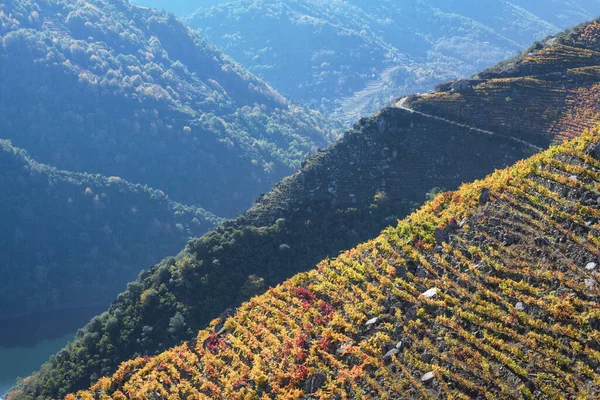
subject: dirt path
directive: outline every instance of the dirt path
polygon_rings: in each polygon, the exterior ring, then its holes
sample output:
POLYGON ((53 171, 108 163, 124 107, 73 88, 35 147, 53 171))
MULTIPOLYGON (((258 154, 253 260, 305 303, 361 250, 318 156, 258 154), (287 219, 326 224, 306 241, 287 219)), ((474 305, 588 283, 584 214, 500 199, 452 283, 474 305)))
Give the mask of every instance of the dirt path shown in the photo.
POLYGON ((544 149, 540 147, 515 137, 477 128, 461 123, 425 113, 409 108, 405 106, 408 97, 403 97, 391 106, 397 108, 429 118, 430 118, 463 128, 469 129, 475 132, 492 136, 498 136, 506 138, 535 149, 538 151, 543 151, 544 149))

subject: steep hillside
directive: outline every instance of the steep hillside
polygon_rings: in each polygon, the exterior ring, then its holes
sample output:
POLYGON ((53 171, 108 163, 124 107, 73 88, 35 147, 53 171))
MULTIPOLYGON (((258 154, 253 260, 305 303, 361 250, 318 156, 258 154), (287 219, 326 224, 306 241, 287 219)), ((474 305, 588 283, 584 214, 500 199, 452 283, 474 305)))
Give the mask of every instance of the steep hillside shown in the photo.
POLYGON ((250 398, 275 399, 442 398, 598 398, 600 394, 600 312, 598 308, 600 266, 600 130, 577 139, 458 190, 441 195, 394 228, 388 228, 378 238, 319 264, 317 269, 295 277, 242 305, 235 315, 217 319, 195 339, 152 358, 140 358, 124 363, 112 377, 102 378, 89 390, 65 397, 69 400, 147 398, 245 399, 250 398))
POLYGON ((2 280, 0 287, 0 321, 16 316, 64 308, 106 304, 124 288, 125 284, 136 277, 140 269, 154 264, 166 256, 175 253, 192 237, 197 237, 214 227, 219 219, 204 210, 181 205, 166 198, 163 192, 127 182, 121 179, 60 171, 35 162, 24 151, 15 148, 5 141, 0 141, 0 179, 2 194, 0 198, 0 227, 0 273, 2 280))
POLYGON ((387 105, 393 98, 410 93, 427 91, 436 84, 456 77, 469 76, 523 50, 534 41, 600 15, 600 3, 595 0, 581 0, 544 2, 544 8, 529 0, 511 1, 502 0, 482 1, 412 0, 408 1, 382 0, 377 1, 365 0, 332 1, 312 0, 236 0, 210 8, 201 8, 185 19, 189 26, 200 31, 206 38, 286 95, 299 99, 346 122, 354 121, 387 105))
POLYGON ((9 0, 0 3, 0 125, 1 137, 11 139, 16 146, 26 149, 36 160, 67 170, 117 176, 163 189, 175 200, 204 207, 221 216, 232 216, 247 208, 258 194, 267 190, 277 181, 297 168, 306 154, 328 144, 331 134, 320 114, 292 104, 263 82, 229 59, 179 22, 170 14, 134 6, 123 0, 31 1, 9 0))
MULTIPOLYGON (((372 238, 425 200, 425 194, 436 188, 457 189, 461 183, 479 179, 499 168, 503 168, 536 153, 561 136, 552 129, 565 115, 574 113, 587 117, 574 126, 580 129, 592 123, 597 104, 592 97, 589 102, 566 103, 555 112, 552 102, 548 104, 548 114, 526 104, 546 104, 546 90, 530 91, 522 107, 513 107, 505 113, 507 119, 519 119, 540 128, 516 130, 500 123, 495 131, 472 127, 461 122, 406 108, 407 98, 369 119, 364 119, 340 141, 327 150, 311 156, 300 171, 277 185, 242 216, 191 242, 178 257, 165 260, 128 287, 127 291, 119 296, 108 311, 96 318, 80 331, 75 341, 43 367, 38 375, 24 385, 18 398, 58 397, 88 385, 101 376, 112 374, 121 361, 140 355, 151 355, 187 339, 225 310, 297 273, 309 270, 319 261, 372 238)), ((572 88, 588 85, 587 81, 571 80, 561 75, 558 80, 572 88)), ((507 105, 504 95, 490 92, 488 101, 499 106, 507 105)), ((469 107, 486 106, 479 97, 468 97, 469 107)), ((436 104, 438 95, 420 98, 424 104, 429 98, 436 104)))
POLYGON ((573 30, 537 43, 523 54, 486 71, 467 81, 468 87, 454 91, 450 84, 440 85, 436 94, 408 98, 402 105, 413 110, 468 124, 475 127, 496 132, 508 132, 519 137, 544 136, 557 140, 575 137, 584 129, 592 127, 596 124, 600 115, 600 47, 597 43, 600 31, 600 23, 595 21, 573 30), (529 118, 534 113, 538 118, 529 118))

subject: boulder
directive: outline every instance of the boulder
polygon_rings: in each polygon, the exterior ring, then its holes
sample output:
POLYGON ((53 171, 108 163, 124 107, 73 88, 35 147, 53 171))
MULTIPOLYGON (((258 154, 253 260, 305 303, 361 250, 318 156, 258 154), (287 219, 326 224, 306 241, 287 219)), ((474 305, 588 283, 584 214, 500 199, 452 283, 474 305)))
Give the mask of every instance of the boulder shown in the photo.
POLYGON ((591 289, 595 287, 596 285, 596 281, 593 279, 585 279, 585 282, 586 288, 591 289))
POLYGON ((479 199, 479 203, 480 205, 484 205, 488 203, 490 200, 490 190, 487 188, 483 188, 479 199))
POLYGON ((422 374, 421 381, 424 382, 428 382, 434 379, 435 377, 433 371, 429 371, 431 372, 428 372, 423 375, 422 374))
POLYGON ((390 350, 383 356, 383 360, 386 361, 392 360, 391 359, 392 357, 396 355, 400 352, 399 349, 395 348, 394 348, 390 350))
POLYGON ((586 270, 591 271, 595 270, 597 266, 598 265, 594 262, 591 262, 586 265, 586 270))
POLYGON ((445 231, 439 228, 436 228, 434 232, 434 236, 437 245, 441 245, 442 243, 447 242, 449 238, 449 234, 445 231))
POLYGON ((595 159, 600 161, 600 143, 593 143, 595 144, 591 144, 589 148, 587 149, 586 153, 595 159))
POLYGON ((423 296, 427 298, 432 298, 436 296, 438 292, 438 289, 436 288, 432 288, 426 291, 427 292, 422 293, 423 296))

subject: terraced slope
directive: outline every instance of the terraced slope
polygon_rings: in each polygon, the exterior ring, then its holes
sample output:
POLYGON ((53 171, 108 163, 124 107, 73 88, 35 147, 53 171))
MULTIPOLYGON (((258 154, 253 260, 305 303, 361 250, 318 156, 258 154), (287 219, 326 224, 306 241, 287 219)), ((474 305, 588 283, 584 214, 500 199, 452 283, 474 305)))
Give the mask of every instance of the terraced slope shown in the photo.
MULTIPOLYGON (((592 120, 596 109, 594 97, 587 99, 584 84, 579 99, 556 110, 552 104, 545 106, 548 85, 540 84, 519 97, 502 118, 522 122, 528 129, 509 129, 506 124, 499 123, 487 130, 460 119, 452 112, 440 112, 436 115, 404 108, 406 99, 368 119, 364 119, 340 141, 327 150, 311 156, 297 173, 278 184, 268 193, 260 197, 251 209, 235 220, 190 243, 178 257, 165 260, 135 282, 117 298, 110 308, 80 331, 73 343, 42 367, 38 375, 23 385, 18 398, 60 397, 89 385, 103 375, 112 375, 121 362, 139 355, 154 355, 187 339, 226 310, 298 273, 310 270, 317 262, 370 239, 424 201, 426 193, 435 188, 457 189, 461 183, 482 178, 496 169, 505 167, 536 153, 561 137, 555 128, 562 118, 576 118, 585 110, 586 119, 572 125, 579 135, 592 120)), ((489 99, 482 94, 465 98, 463 107, 477 110, 478 105, 494 115, 494 108, 508 104, 503 93, 489 92, 489 99)), ((417 101, 436 103, 437 96, 427 96, 417 101)), ((561 76, 552 82, 555 86, 569 78, 561 76)), ((523 81, 534 79, 524 75, 523 81)))
POLYGON ((499 136, 491 136, 399 109, 389 108, 367 121, 326 152, 315 154, 297 174, 286 179, 263 197, 244 215, 191 242, 179 256, 167 259, 129 285, 127 291, 120 295, 107 312, 94 319, 79 332, 74 342, 44 365, 36 378, 24 386, 23 398, 57 398, 89 385, 101 376, 113 373, 121 362, 138 355, 154 354, 191 337, 226 309, 232 307, 299 272, 311 269, 320 260, 375 236, 384 228, 410 212, 416 204, 423 203, 426 192, 435 187, 457 188, 462 182, 483 177, 486 173, 510 164, 535 152, 530 146, 499 136))
MULTIPOLYGON (((25 151, 15 148, 8 142, 0 140, 0 227, 0 273, 2 280, 0 287, 0 321, 13 317, 75 307, 102 306, 108 304, 143 267, 152 265, 168 255, 178 251, 191 238, 203 234, 216 226, 220 219, 204 210, 186 206, 172 201, 161 191, 130 183, 119 178, 62 171, 35 162, 25 151)), ((11 333, 5 328, 0 337, 11 333)), ((21 332, 27 336, 33 332, 21 332)))
POLYGON ((573 141, 551 149, 485 179, 441 195, 395 227, 386 229, 378 238, 319 264, 317 269, 297 276, 242 305, 235 315, 214 320, 196 339, 151 358, 140 358, 124 363, 113 376, 100 379, 90 390, 67 396, 68 400, 147 398, 243 399, 250 398, 320 399, 371 398, 596 398, 600 397, 600 291, 597 280, 600 276, 600 134, 598 128, 573 141))
POLYGON ((581 131, 596 124, 600 107, 600 48, 597 43, 600 30, 600 22, 597 20, 537 44, 518 57, 501 64, 478 75, 470 82, 472 88, 456 92, 451 90, 451 85, 441 85, 437 93, 409 99, 404 106, 426 113, 465 123, 471 126, 496 132, 509 132, 514 135, 530 137, 532 142, 541 143, 548 139, 559 140, 576 137, 581 131))

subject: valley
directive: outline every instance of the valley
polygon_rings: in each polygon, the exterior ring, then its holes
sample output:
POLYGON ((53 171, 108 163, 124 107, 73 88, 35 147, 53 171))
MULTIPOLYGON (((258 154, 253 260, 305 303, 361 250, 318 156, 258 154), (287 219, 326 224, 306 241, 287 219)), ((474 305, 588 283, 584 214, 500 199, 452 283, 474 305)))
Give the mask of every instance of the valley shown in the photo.
POLYGON ((443 187, 452 190, 532 156, 566 136, 576 138, 598 122, 593 111, 598 104, 595 98, 577 102, 567 101, 574 92, 592 93, 597 84, 594 79, 568 74, 569 65, 554 62, 562 57, 564 45, 569 42, 579 67, 596 65, 595 57, 590 57, 595 42, 587 39, 595 31, 598 21, 542 43, 506 64, 484 72, 463 91, 442 85, 434 94, 410 96, 397 107, 386 107, 370 118, 363 118, 334 145, 307 158, 301 169, 259 198, 247 212, 189 244, 177 257, 168 258, 130 284, 105 313, 93 319, 73 342, 24 386, 15 400, 42 393, 63 396, 100 376, 116 371, 121 361, 166 350, 179 342, 189 340, 213 319, 230 315, 236 305, 299 273, 313 270, 320 260, 337 257, 340 252, 376 237, 380 232, 408 215, 421 204, 432 189, 443 187), (555 128, 575 114, 579 123, 569 125, 570 132, 555 128), (542 59, 532 71, 530 60, 542 59), (90 353, 102 362, 89 363, 90 353))
POLYGON ((212 6, 200 5, 194 13, 186 15, 183 20, 251 71, 272 84, 276 89, 317 109, 348 126, 386 106, 394 99, 401 96, 429 91, 438 83, 472 75, 520 52, 535 41, 595 17, 600 13, 600 3, 590 0, 562 2, 552 1, 544 8, 537 5, 535 1, 513 1, 495 0, 482 3, 475 1, 462 1, 460 5, 436 0, 398 2, 389 0, 371 1, 352 0, 329 2, 319 0, 267 1, 238 0, 212 6))
POLYGON ((598 288, 600 256, 600 25, 600 3, 594 0, 505 0, 477 1, 247 0, 182 2, 157 0, 5 0, 0 6, 0 326, 0 400, 244 399, 443 398, 600 398, 598 288))

